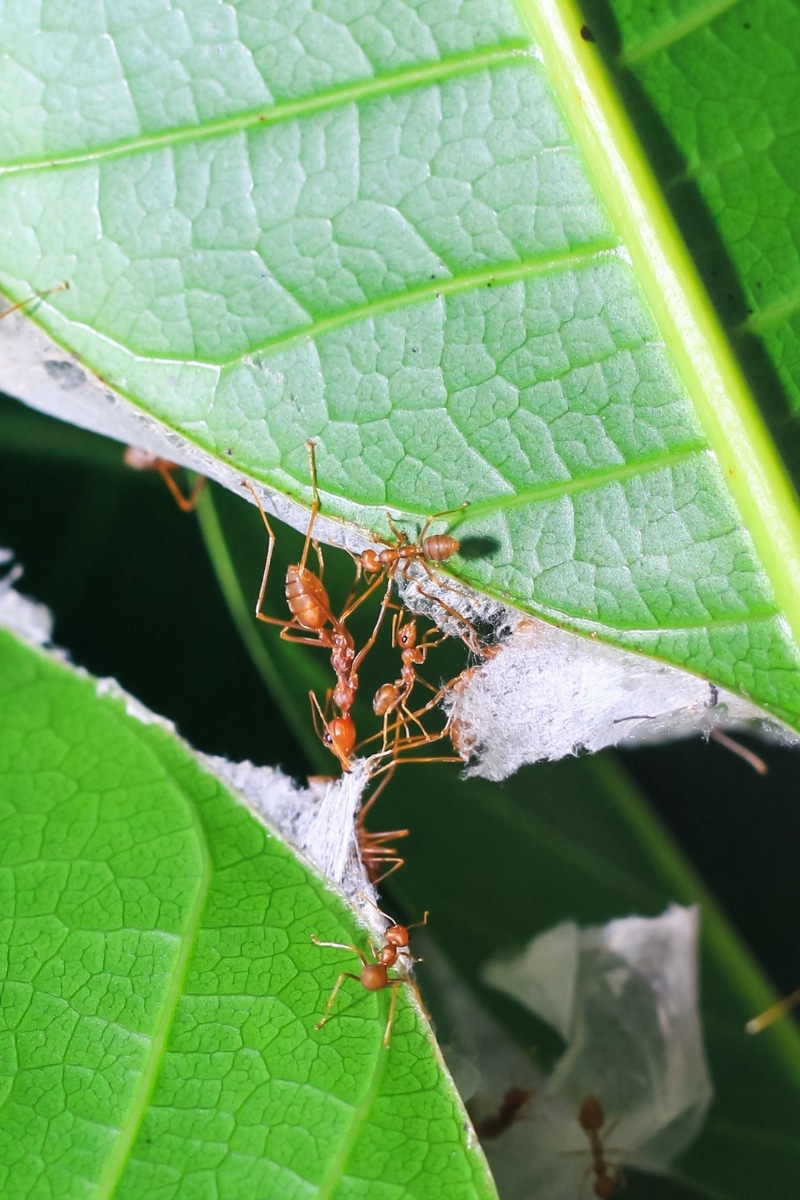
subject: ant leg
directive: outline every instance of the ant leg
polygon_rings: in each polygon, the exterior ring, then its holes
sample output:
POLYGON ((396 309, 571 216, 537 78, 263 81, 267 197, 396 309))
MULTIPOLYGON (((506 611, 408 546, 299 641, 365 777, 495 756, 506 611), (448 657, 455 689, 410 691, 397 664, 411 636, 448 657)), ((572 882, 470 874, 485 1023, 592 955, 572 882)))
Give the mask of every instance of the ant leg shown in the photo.
MULTIPOLYGON (((325 744, 325 733, 330 740, 329 726, 315 693, 309 690, 309 698, 311 705, 312 717, 315 733, 320 741, 325 744), (319 721, 321 722, 322 730, 321 732, 319 721)), ((326 700, 326 707, 331 694, 329 690, 326 700)))
POLYGON ((358 812, 357 821, 358 827, 363 827, 365 817, 373 806, 391 780, 393 773, 394 763, 389 763, 388 772, 375 791, 368 799, 358 812))
POLYGON ((393 535, 396 539, 398 544, 403 546, 407 546, 411 544, 407 534, 396 526, 390 514, 387 512, 386 516, 387 522, 393 535))
POLYGON ((800 1003, 800 988, 768 1008, 758 1016, 747 1022, 745 1029, 748 1034, 756 1034, 774 1022, 785 1016, 800 1003))
POLYGON ((395 852, 394 847, 382 845, 382 839, 396 838, 409 835, 410 830, 400 830, 380 835, 375 835, 375 849, 373 853, 366 849, 362 849, 362 860, 369 877, 370 873, 370 865, 377 867, 379 863, 391 864, 386 871, 375 879, 369 878, 376 888, 395 872, 405 865, 405 860, 395 852))
POLYGON ((760 775, 765 775, 769 772, 766 763, 755 753, 726 734, 719 727, 715 727, 710 730, 708 737, 744 760, 760 775))
POLYGON ((276 618, 271 618, 261 612, 267 584, 276 539, 256 489, 248 480, 242 480, 242 486, 251 492, 253 496, 268 534, 268 549, 260 588, 255 611, 255 617, 268 623, 285 624, 276 618))
MULTIPOLYGON (((315 1029, 321 1029, 329 1019, 332 1006, 335 1000, 337 993, 345 979, 353 979, 360 983, 360 976, 350 972, 341 972, 330 995, 322 1018, 315 1025, 315 1029)), ((320 945, 337 945, 333 943, 316 943, 320 945)))
POLYGON ((180 510, 185 513, 192 512, 197 504, 207 481, 205 477, 201 476, 197 479, 188 496, 184 496, 172 474, 173 467, 164 460, 159 460, 157 468, 180 510))
POLYGON ((35 300, 60 291, 69 290, 69 283, 65 281, 58 285, 38 292, 34 292, 33 295, 16 303, 0 313, 0 319, 1 319, 18 311, 35 300))
MULTIPOLYGON (((356 579, 344 609, 341 614, 339 619, 342 623, 380 586, 383 577, 380 573, 367 587, 364 592, 353 600, 352 596, 357 585, 359 576, 356 579)), ((384 617, 380 614, 377 629, 384 617)), ((385 599, 381 606, 389 607, 385 599)), ((370 646, 374 640, 373 636, 368 646, 370 646)), ((374 636, 377 636, 376 631, 374 636)), ((363 651, 361 657, 363 658, 363 651)))
POLYGON ((364 966, 369 965, 369 961, 361 950, 354 945, 320 940, 316 934, 311 934, 311 940, 316 946, 330 948, 335 948, 349 951, 355 953, 361 960, 364 966))
MULTIPOLYGON (((433 603, 437 604, 465 628, 466 632, 462 633, 461 637, 471 652, 476 655, 481 655, 481 648, 477 632, 472 624, 460 613, 437 596, 434 596, 424 592, 417 583, 417 589, 419 594, 433 603)), ((427 564, 424 560, 420 560, 420 564, 433 584, 437 586, 443 586, 455 593, 457 589, 447 584, 443 584, 435 578, 427 564)), ((434 645, 439 643, 430 643, 434 645)))
MULTIPOLYGON (((310 440, 306 444, 308 453, 312 488, 312 503, 308 527, 300 564, 301 570, 305 568, 313 528, 320 505, 318 491, 315 458, 315 443, 310 440)), ((319 547, 315 542, 315 548, 319 559, 319 547)), ((322 570, 322 562, 320 558, 320 574, 322 570)))
POLYGON ((384 1047, 388 1049, 390 1044, 390 1035, 393 1024, 395 1012, 398 989, 400 985, 405 980, 397 979, 390 985, 392 992, 387 1023, 384 1034, 383 1041, 384 1047))
MULTIPOLYGON (((386 592, 382 601, 376 622, 371 635, 354 660, 351 674, 355 674, 369 651, 375 643, 391 599, 392 578, 390 574, 388 579, 386 592)), ((370 587, 361 599, 365 599, 380 581, 380 578, 370 587)), ((346 614, 342 615, 341 621, 345 618, 346 614)))
POLYGON ((432 515, 428 518, 423 526, 417 539, 417 544, 421 546, 430 527, 435 521, 445 517, 461 513, 469 506, 470 501, 465 501, 459 506, 453 509, 447 510, 443 510, 432 515))

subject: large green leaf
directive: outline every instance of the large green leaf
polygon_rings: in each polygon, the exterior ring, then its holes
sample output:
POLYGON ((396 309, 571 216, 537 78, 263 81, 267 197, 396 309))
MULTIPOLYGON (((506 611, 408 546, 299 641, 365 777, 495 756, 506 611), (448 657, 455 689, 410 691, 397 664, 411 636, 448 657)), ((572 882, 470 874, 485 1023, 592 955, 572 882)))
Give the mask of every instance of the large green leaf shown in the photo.
POLYGON ((313 1027, 339 970, 352 969, 354 955, 316 948, 310 934, 347 942, 365 940, 338 897, 220 785, 168 731, 126 716, 123 701, 97 697, 95 682, 0 632, 0 769, 3 829, 0 868, 2 895, 2 1112, 0 1116, 0 1190, 7 1197, 191 1196, 272 1197, 489 1197, 495 1194, 480 1153, 466 1145, 464 1114, 403 988, 389 1050, 381 1047, 389 993, 341 995, 342 1015, 317 1033, 313 1027))
MULTIPOLYGON (((494 554, 457 565, 462 577, 551 619, 707 675, 796 724, 800 718, 800 549, 795 503, 741 375, 577 10, 565 0, 478 8, 431 5, 264 11, 259 3, 228 9, 194 3, 162 13, 155 5, 69 10, 57 5, 6 20, 0 186, 0 283, 14 299, 67 279, 71 289, 44 302, 36 314, 44 327, 114 388, 225 463, 297 496, 307 482, 304 441, 314 435, 326 510, 380 528, 386 504, 413 517, 471 500, 462 531, 497 540, 494 554)), ((781 15, 783 4, 736 6, 737 21, 751 7, 781 15)), ((703 21, 682 15, 679 32, 703 21)))

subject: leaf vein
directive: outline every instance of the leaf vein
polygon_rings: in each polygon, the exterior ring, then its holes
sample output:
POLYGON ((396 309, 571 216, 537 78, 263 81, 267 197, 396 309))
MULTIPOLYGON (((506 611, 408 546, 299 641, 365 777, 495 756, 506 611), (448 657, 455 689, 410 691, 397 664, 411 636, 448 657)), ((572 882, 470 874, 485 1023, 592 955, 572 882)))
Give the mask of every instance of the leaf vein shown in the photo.
POLYGON ((461 74, 471 74, 490 68, 534 59, 529 41, 521 40, 498 47, 490 47, 478 53, 474 51, 449 57, 420 67, 392 72, 369 80, 362 80, 297 100, 278 103, 270 107, 202 124, 176 127, 159 133, 122 139, 118 142, 87 150, 0 165, 0 175, 12 175, 91 164, 158 149, 168 148, 195 141, 222 137, 252 129, 268 127, 337 107, 446 80, 461 74))

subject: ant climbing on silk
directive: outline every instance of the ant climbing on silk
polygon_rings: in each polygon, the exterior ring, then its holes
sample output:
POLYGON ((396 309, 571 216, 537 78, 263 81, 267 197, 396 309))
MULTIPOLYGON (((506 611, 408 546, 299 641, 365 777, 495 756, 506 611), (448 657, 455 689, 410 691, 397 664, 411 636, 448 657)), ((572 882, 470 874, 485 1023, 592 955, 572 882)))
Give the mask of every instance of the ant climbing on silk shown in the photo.
POLYGON ((387 723, 390 715, 399 709, 403 716, 402 724, 407 730, 407 722, 414 719, 419 726, 419 721, 407 706, 407 701, 416 683, 421 683, 435 693, 437 689, 416 674, 416 667, 425 663, 428 651, 441 644, 449 636, 429 629, 421 639, 417 640, 417 623, 413 618, 401 625, 402 609, 395 614, 392 630, 392 645, 401 649, 401 676, 392 683, 383 684, 376 693, 373 702, 373 710, 377 716, 384 716, 384 747, 387 741, 387 723))
MULTIPOLYGON (((334 948, 351 951, 361 959, 362 968, 359 974, 345 971, 341 972, 330 995, 322 1019, 314 1025, 316 1029, 322 1028, 329 1019, 337 993, 346 979, 355 979, 366 991, 375 992, 391 987, 392 993, 388 1018, 384 1033, 383 1042, 384 1047, 389 1047, 398 990, 401 985, 412 986, 422 1007, 419 990, 414 980, 406 973, 391 976, 388 971, 406 966, 400 959, 410 962, 420 961, 413 958, 408 950, 410 929, 426 926, 429 914, 426 910, 423 920, 408 926, 392 923, 383 931, 383 945, 378 949, 370 939, 369 945, 374 961, 370 962, 362 951, 355 945, 324 941, 312 934, 312 940, 317 946, 334 948)), ((382 916, 391 922, 391 918, 378 909, 382 916)))
MULTIPOLYGON (((356 727, 352 712, 358 688, 358 671, 374 644, 391 601, 391 590, 398 570, 405 575, 411 562, 426 556, 443 561, 457 551, 458 541, 443 535, 427 537, 427 529, 439 513, 428 521, 414 544, 388 520, 400 541, 380 552, 367 550, 355 558, 356 577, 342 613, 336 616, 323 581, 324 566, 320 546, 313 538, 313 529, 320 506, 313 442, 307 443, 312 491, 312 505, 300 562, 288 566, 284 588, 291 619, 272 617, 262 611, 276 538, 255 488, 247 480, 242 483, 253 495, 270 539, 256 607, 256 618, 266 623, 279 625, 284 640, 329 648, 336 684, 327 696, 326 709, 331 702, 337 713, 329 718, 313 692, 309 693, 316 732, 325 746, 335 754, 345 772, 350 771, 356 746, 356 727), (346 620, 386 580, 386 587, 372 633, 358 652, 346 620), (311 544, 315 550, 319 566, 317 574, 307 566, 311 544), (358 582, 364 574, 366 587, 357 595, 358 582)), ((405 703, 417 679, 415 666, 425 661, 427 651, 447 636, 429 633, 418 643, 413 619, 398 629, 399 615, 395 620, 393 642, 401 645, 402 663, 401 675, 395 684, 384 685, 380 715, 386 716, 401 707, 402 718, 395 726, 395 744, 389 746, 389 729, 384 719, 383 746, 370 770, 371 777, 388 771, 386 778, 358 815, 357 836, 364 867, 373 882, 380 882, 404 863, 391 842, 408 834, 407 829, 376 833, 367 830, 363 819, 400 761, 441 761, 437 759, 403 759, 398 752, 436 741, 444 734, 429 734, 405 703), (408 721, 416 721, 421 733, 414 737, 408 736, 408 721), (406 737, 400 741, 400 727, 406 730, 406 737)))
MULTIPOLYGON (((266 623, 279 625, 284 640, 318 645, 331 651, 331 664, 337 681, 329 696, 338 714, 328 719, 312 691, 310 697, 315 726, 322 741, 338 758, 344 770, 348 770, 356 745, 356 727, 351 713, 358 687, 358 670, 375 642, 390 602, 391 588, 398 570, 405 576, 412 561, 419 561, 430 576, 425 560, 444 561, 457 552, 460 543, 447 535, 426 536, 431 523, 443 514, 435 514, 425 524, 417 541, 413 542, 387 518, 398 542, 381 551, 367 550, 354 557, 357 569, 356 579, 351 593, 353 597, 362 572, 368 583, 360 595, 350 598, 339 616, 334 613, 322 579, 323 561, 318 543, 313 540, 313 527, 320 507, 313 442, 307 442, 313 496, 310 517, 300 563, 288 566, 284 591, 292 620, 267 616, 262 610, 276 538, 255 489, 248 481, 242 481, 256 501, 269 537, 269 545, 256 608, 256 617, 266 623), (373 631, 360 651, 356 652, 354 639, 346 624, 349 617, 386 579, 387 586, 373 631), (316 574, 307 567, 309 547, 314 544, 320 571, 316 574)), ((412 664, 422 662, 431 644, 416 646, 415 626, 412 621, 403 631, 410 644, 404 650, 403 672, 395 685, 384 685, 394 691, 384 697, 382 715, 403 704, 415 680, 412 664)), ((408 744, 420 744, 435 739, 423 732, 420 739, 408 739, 408 744)))

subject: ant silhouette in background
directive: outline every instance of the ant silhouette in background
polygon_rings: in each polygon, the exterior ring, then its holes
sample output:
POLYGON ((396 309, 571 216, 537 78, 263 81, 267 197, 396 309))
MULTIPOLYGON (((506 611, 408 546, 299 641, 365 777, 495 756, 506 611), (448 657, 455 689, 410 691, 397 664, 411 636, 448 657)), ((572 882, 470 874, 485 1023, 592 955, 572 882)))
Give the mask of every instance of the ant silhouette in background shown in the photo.
POLYGON ((593 1173, 592 1189, 595 1196, 602 1200, 608 1200, 626 1186, 626 1177, 620 1164, 609 1164, 606 1158, 608 1151, 605 1142, 618 1121, 611 1122, 603 1133, 603 1127, 607 1123, 601 1102, 595 1096, 588 1096, 583 1100, 577 1115, 578 1122, 589 1141, 589 1151, 592 1161, 587 1171, 593 1173))

